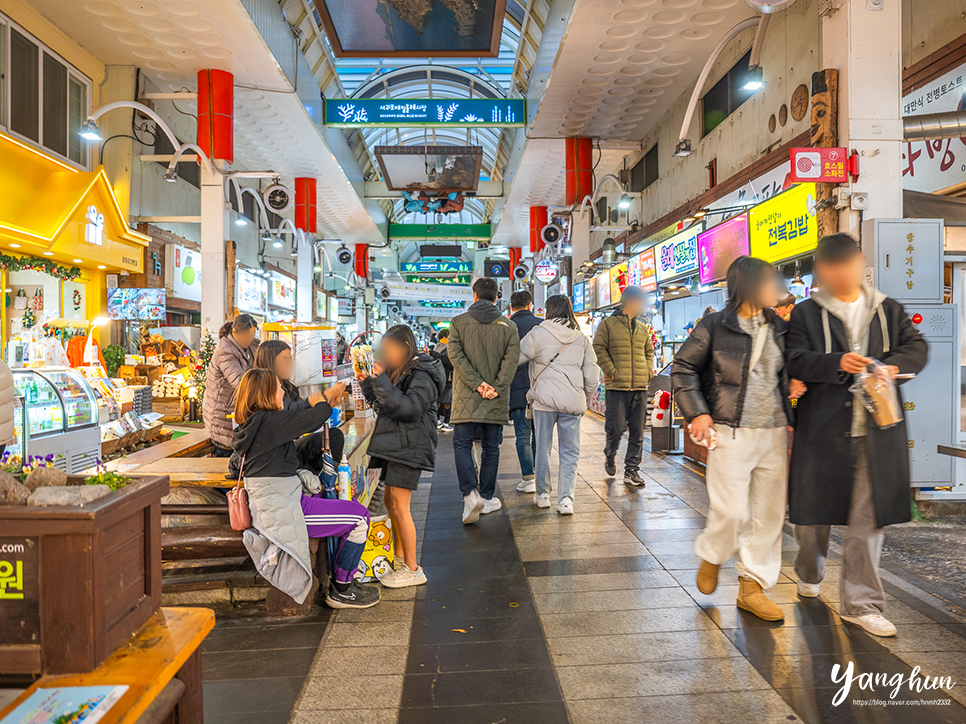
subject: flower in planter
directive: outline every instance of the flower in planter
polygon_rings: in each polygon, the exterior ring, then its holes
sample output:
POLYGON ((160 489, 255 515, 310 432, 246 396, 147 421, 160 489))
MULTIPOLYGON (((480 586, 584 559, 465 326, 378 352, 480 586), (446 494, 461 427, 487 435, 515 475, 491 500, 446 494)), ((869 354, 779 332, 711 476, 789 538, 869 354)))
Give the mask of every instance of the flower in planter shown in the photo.
POLYGON ((83 481, 87 485, 107 485, 113 492, 131 482, 131 479, 121 475, 114 471, 108 471, 102 462, 99 458, 95 466, 96 472, 94 475, 88 477, 83 481))

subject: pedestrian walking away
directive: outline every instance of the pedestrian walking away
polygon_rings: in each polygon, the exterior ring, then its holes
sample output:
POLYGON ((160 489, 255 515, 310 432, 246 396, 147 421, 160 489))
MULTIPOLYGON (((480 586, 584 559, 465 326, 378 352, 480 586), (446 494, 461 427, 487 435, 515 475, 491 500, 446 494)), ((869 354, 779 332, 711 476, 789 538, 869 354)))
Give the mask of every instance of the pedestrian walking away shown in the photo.
MULTIPOLYGON (((529 367, 523 359, 514 376, 510 391, 510 415, 514 427, 516 451, 521 470, 521 481, 517 486, 517 491, 525 493, 535 493, 534 473, 534 454, 536 450, 533 419, 527 416, 527 394, 530 388, 529 367)), ((511 319, 517 327, 521 342, 542 320, 532 312, 532 295, 526 289, 512 293, 510 300, 511 319)))
POLYGON ((798 403, 789 488, 789 514, 799 546, 795 564, 800 596, 818 597, 825 571, 831 525, 845 525, 840 588, 841 617, 878 636, 894 636, 897 628, 884 616, 886 599, 878 568, 886 526, 911 520, 910 471, 905 421, 881 430, 848 389, 874 358, 887 366, 879 371, 893 380, 896 374, 917 373, 927 364, 927 345, 899 303, 864 282, 865 261, 857 242, 846 233, 822 237, 816 250, 815 269, 821 289, 792 310, 787 347, 789 371, 808 388, 798 403))
POLYGON ((446 379, 446 384, 443 392, 439 397, 437 404, 437 425, 439 430, 443 432, 451 432, 453 429, 450 423, 450 415, 452 403, 452 385, 453 367, 448 354, 448 343, 449 329, 443 329, 439 331, 438 340, 429 353, 432 358, 437 360, 441 363, 446 379))
POLYGON ((708 446, 707 483, 710 507, 704 531, 695 541, 695 553, 702 559, 696 582, 700 593, 711 594, 716 590, 720 566, 737 554, 739 582, 737 606, 767 621, 782 621, 785 612, 763 592, 777 584, 781 566, 781 539, 785 513, 787 470, 787 431, 792 419, 784 357, 785 323, 772 311, 782 291, 776 271, 765 261, 749 257, 738 257, 727 270, 728 301, 723 312, 704 315, 675 357, 671 374, 675 398, 695 441, 708 446))
POLYGON ((546 319, 522 339, 520 360, 527 362, 531 385, 527 396, 536 430, 535 465, 536 478, 534 504, 539 508, 550 508, 550 457, 554 427, 557 429, 559 458, 557 488, 558 514, 573 515, 577 468, 580 452, 580 422, 599 384, 600 374, 592 344, 580 329, 568 297, 555 294, 546 300, 546 319))
POLYGON ((639 487, 645 485, 639 471, 642 457, 644 431, 647 409, 647 387, 653 375, 654 347, 647 327, 639 317, 644 311, 647 297, 644 291, 635 286, 628 286, 622 293, 620 306, 598 326, 593 345, 605 381, 605 469, 608 476, 616 476, 616 454, 624 431, 628 432, 627 449, 624 460, 624 483, 639 487))
POLYGON ((454 369, 452 414, 454 454, 459 484, 464 500, 462 519, 464 524, 474 524, 482 515, 498 511, 503 505, 495 495, 497 473, 504 426, 509 419, 509 390, 519 362, 520 341, 515 324, 501 314, 496 305, 498 287, 495 280, 483 277, 477 280, 473 286, 474 301, 467 312, 454 318, 450 328, 448 351, 454 369), (482 453, 478 472, 473 459, 473 441, 478 429, 481 433, 482 453))

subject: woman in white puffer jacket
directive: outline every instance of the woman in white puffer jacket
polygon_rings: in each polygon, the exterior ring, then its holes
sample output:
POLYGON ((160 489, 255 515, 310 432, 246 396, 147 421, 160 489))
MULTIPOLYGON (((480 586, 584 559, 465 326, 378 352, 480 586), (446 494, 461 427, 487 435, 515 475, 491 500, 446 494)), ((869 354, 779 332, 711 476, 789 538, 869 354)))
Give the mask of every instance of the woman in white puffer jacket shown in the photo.
POLYGON ((536 487, 534 504, 541 508, 550 508, 550 455, 554 426, 557 427, 559 460, 557 488, 558 496, 558 512, 562 515, 572 515, 576 477, 576 469, 580 451, 580 419, 586 411, 589 398, 597 391, 600 373, 591 341, 579 328, 569 298, 560 294, 547 298, 545 321, 531 331, 521 342, 520 363, 528 362, 531 388, 527 398, 532 404, 536 446, 534 451, 536 487))

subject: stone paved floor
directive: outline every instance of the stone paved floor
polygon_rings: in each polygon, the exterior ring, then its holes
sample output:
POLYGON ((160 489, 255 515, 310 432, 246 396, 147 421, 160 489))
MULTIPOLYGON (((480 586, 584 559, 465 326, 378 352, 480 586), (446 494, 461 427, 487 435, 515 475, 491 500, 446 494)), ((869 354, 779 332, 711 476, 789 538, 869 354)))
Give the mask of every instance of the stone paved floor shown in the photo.
MULTIPOLYGON (((241 719, 269 724, 290 720, 296 724, 497 723, 649 724, 703 722, 966 722, 966 624, 935 605, 936 599, 895 575, 887 573, 888 615, 900 629, 895 639, 876 639, 837 618, 838 560, 832 560, 821 600, 799 600, 794 589, 794 539, 783 536, 783 575, 771 594, 787 613, 784 625, 765 623, 735 608, 737 581, 733 566, 723 568, 719 588, 711 597, 700 594, 693 583, 698 562, 691 545, 703 526, 708 504, 704 481, 679 458, 644 454, 645 489, 633 490, 604 475, 603 424, 585 417, 574 517, 532 507, 532 496, 515 492, 518 467, 510 433, 505 436, 498 489, 505 508, 466 528, 460 521, 461 505, 449 436, 441 438, 437 469, 413 498, 428 584, 417 589, 384 590, 382 604, 368 611, 321 612, 313 622, 273 624, 274 635, 251 632, 241 645, 257 650, 251 684, 206 680, 209 724, 227 721, 221 702, 234 700, 236 712, 255 700, 262 712, 241 719), (858 672, 908 677, 913 668, 960 683, 947 692, 899 693, 891 706, 869 705, 871 699, 889 699, 888 687, 861 691, 856 683, 841 706, 831 702, 840 686, 831 680, 832 665, 852 662, 858 672), (256 666, 266 660, 269 682, 256 666)), ((215 675, 246 658, 240 653, 232 661, 208 647, 206 674, 215 675)))

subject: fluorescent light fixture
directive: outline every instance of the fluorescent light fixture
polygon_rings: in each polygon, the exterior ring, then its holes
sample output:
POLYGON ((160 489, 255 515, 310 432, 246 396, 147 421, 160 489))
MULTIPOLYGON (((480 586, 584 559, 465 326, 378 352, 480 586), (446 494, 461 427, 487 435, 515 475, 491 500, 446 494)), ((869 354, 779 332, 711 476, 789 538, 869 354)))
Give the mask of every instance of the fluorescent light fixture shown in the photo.
POLYGON ((11 243, 10 246, 12 248, 21 248, 21 245, 17 243, 11 243))
POLYGON ((626 210, 630 208, 631 204, 631 200, 626 194, 622 194, 618 202, 618 208, 622 210, 626 210))
POLYGON ((742 88, 743 90, 753 92, 761 89, 765 84, 762 75, 762 70, 760 66, 754 66, 756 67, 749 68, 749 70, 742 88))
POLYGON ((696 221, 696 217, 690 216, 685 218, 684 217, 683 222, 684 224, 688 224, 692 223, 696 221))
POLYGON ((102 140, 102 136, 94 120, 88 119, 82 126, 79 132, 82 138, 91 141, 97 141, 102 140))
POLYGON ((676 146, 672 156, 680 158, 686 157, 692 154, 693 152, 690 139, 684 139, 680 140, 676 146))
POLYGON ((73 264, 74 263, 82 263, 83 261, 84 260, 77 258, 72 259, 73 264))
POLYGON ((248 222, 247 218, 243 215, 239 214, 235 219, 234 223, 239 226, 247 226, 248 222))
POLYGON ((53 256, 53 252, 49 251, 44 251, 43 254, 45 256, 53 256))
POLYGON ((694 212, 693 216, 698 219, 703 218, 708 213, 706 209, 701 209, 694 212))
POLYGON ((97 265, 97 267, 99 270, 103 270, 107 268, 105 265, 97 265))

